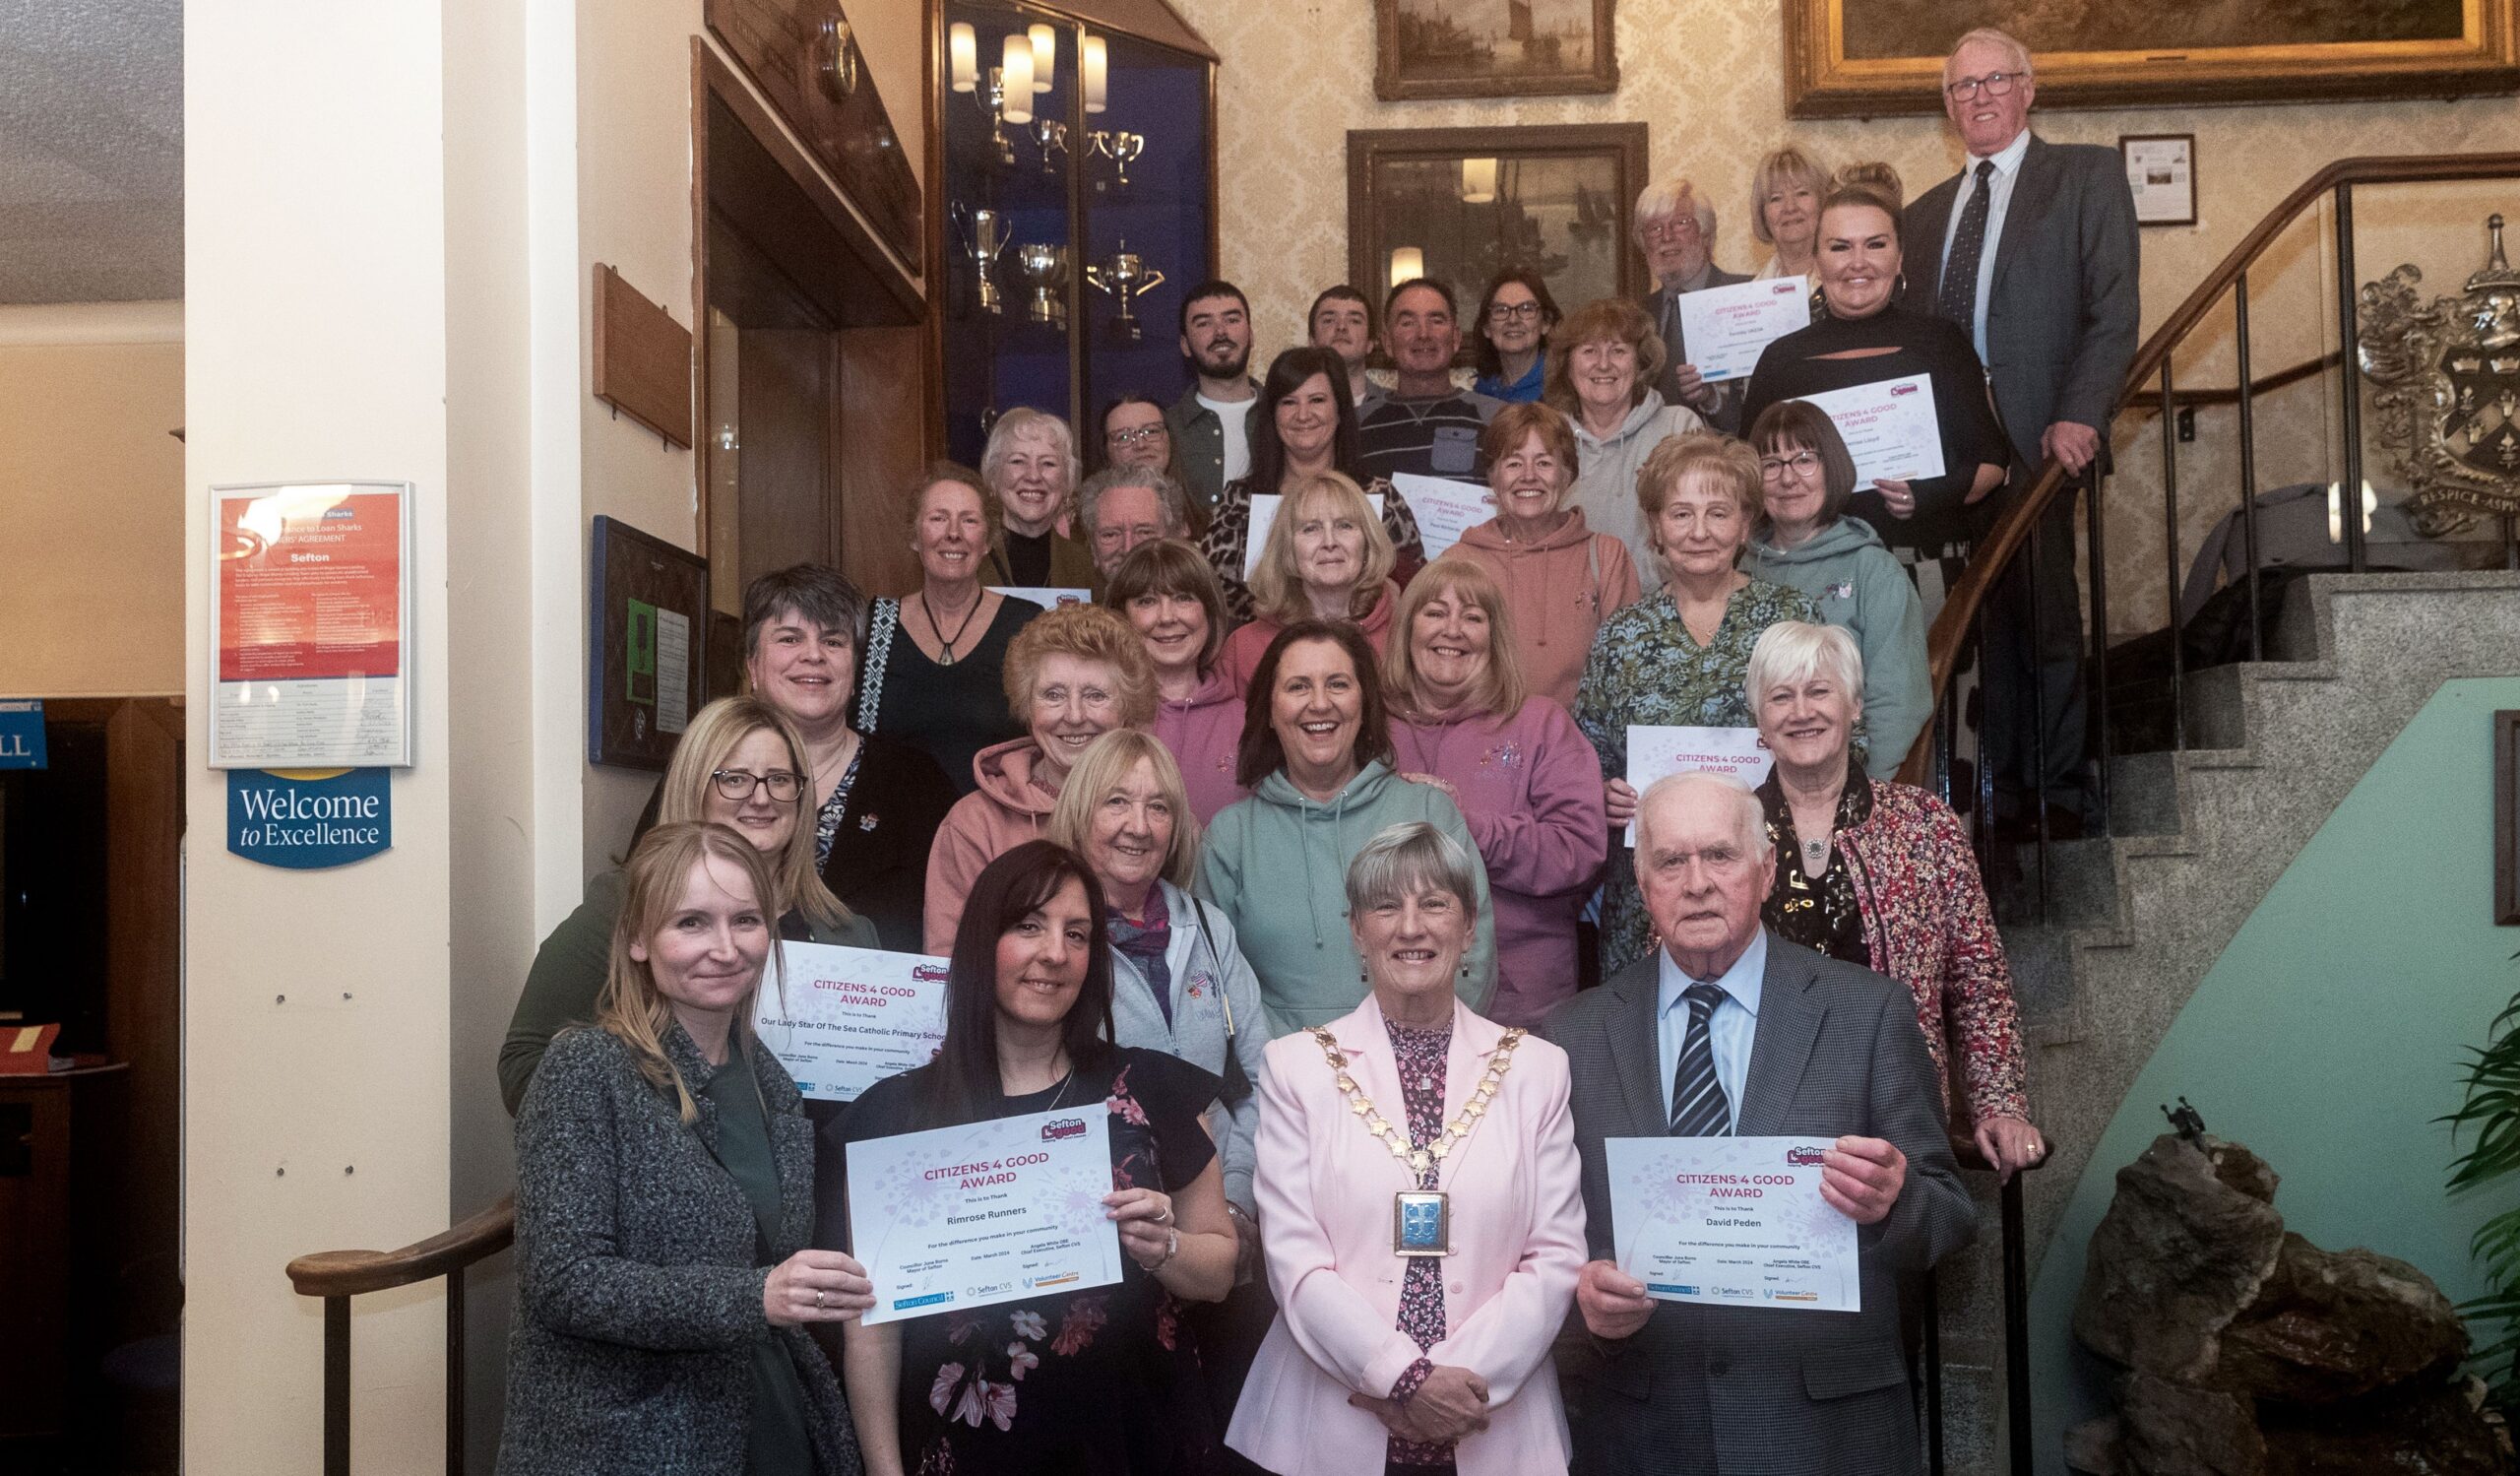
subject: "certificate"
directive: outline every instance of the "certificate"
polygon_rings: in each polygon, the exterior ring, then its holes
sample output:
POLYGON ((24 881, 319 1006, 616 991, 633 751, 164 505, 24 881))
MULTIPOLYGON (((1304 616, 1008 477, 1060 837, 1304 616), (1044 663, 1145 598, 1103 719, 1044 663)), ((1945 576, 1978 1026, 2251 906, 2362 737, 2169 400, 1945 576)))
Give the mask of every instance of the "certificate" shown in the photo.
MULTIPOLYGON (((1284 501, 1282 493, 1252 494, 1242 574, 1246 582, 1257 568, 1268 535, 1278 516, 1284 501)), ((1382 514, 1383 502, 1381 494, 1373 493, 1366 497, 1376 517, 1382 514)))
POLYGON ((1775 340, 1810 325, 1808 279, 1798 276, 1753 281, 1684 292, 1677 299, 1681 328, 1692 365, 1709 382, 1749 377, 1766 347, 1775 340))
MULTIPOLYGON (((1627 783, 1641 795, 1652 783, 1670 774, 1706 769, 1735 778, 1745 787, 1754 789, 1763 782, 1774 760, 1755 728, 1630 725, 1627 730, 1627 783)), ((1635 828, 1631 819, 1624 842, 1633 847, 1635 828)))
POLYGON ((1111 1284, 1122 1278, 1116 1224, 1105 1217, 1102 1197, 1113 1189, 1106 1106, 1099 1103, 852 1143, 846 1151, 851 1245, 874 1286, 877 1305, 862 1317, 867 1325, 1111 1284))
POLYGON ((988 588, 990 592, 1036 604, 1046 610, 1073 604, 1091 603, 1092 590, 1080 588, 993 586, 988 588))
POLYGON ((928 1063, 944 1036, 947 966, 942 958, 793 941, 781 943, 785 978, 769 972, 757 994, 753 1025, 757 1037, 787 1067, 806 1099, 850 1102, 878 1080, 928 1063))
POLYGON ((1834 1140, 1817 1136, 1658 1137, 1606 1139, 1612 1207, 1613 1250, 1618 1267, 1645 1283, 1648 1296, 1664 1301, 1842 1312, 1861 1310, 1857 1224, 1820 1197, 1821 1158, 1834 1140))
POLYGON ((1915 481, 1942 476, 1945 471, 1930 378, 1921 374, 1799 397, 1825 413, 1838 430, 1855 465, 1857 485, 1864 488, 1879 480, 1915 481))
POLYGON ((1415 474, 1396 474, 1392 479, 1396 490, 1406 502, 1418 524, 1426 561, 1431 562, 1450 549, 1469 528, 1489 520, 1495 515, 1494 495, 1485 485, 1415 474))

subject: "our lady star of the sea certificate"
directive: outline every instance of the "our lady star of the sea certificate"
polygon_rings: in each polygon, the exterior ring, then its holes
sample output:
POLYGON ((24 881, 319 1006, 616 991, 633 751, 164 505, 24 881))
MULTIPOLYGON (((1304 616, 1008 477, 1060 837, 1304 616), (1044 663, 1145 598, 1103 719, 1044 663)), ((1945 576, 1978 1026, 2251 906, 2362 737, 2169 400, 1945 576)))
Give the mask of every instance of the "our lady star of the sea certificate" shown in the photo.
POLYGON ((1821 1157, 1834 1140, 1824 1137, 1616 1137, 1606 1140, 1616 1263, 1659 1300, 1736 1306, 1854 1312, 1861 1308, 1857 1226, 1820 1196, 1821 1157))
POLYGON ((1101 1201, 1112 1188, 1107 1107, 1097 1104, 850 1143, 848 1150, 848 1193, 852 1249, 873 1282, 877 1304, 862 1319, 872 1324, 1116 1283, 1122 1276, 1117 1231, 1101 1201))

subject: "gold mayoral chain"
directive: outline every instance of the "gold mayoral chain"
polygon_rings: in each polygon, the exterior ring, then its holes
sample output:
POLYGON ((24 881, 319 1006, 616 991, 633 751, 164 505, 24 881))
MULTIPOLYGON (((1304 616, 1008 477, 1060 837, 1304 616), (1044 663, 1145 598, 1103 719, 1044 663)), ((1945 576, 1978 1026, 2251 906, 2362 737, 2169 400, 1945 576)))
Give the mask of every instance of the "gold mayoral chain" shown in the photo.
POLYGON ((1527 1032, 1521 1028, 1508 1028, 1489 1057, 1485 1072, 1463 1107, 1432 1142, 1418 1149, 1374 1106, 1348 1068, 1348 1059, 1327 1026, 1309 1029, 1335 1073, 1335 1084, 1367 1130, 1416 1176, 1419 1190, 1397 1192, 1394 1205, 1394 1252, 1405 1257, 1449 1255, 1448 1194, 1430 1189, 1433 1178, 1442 1162, 1469 1137, 1483 1117, 1512 1061, 1514 1051, 1527 1032))

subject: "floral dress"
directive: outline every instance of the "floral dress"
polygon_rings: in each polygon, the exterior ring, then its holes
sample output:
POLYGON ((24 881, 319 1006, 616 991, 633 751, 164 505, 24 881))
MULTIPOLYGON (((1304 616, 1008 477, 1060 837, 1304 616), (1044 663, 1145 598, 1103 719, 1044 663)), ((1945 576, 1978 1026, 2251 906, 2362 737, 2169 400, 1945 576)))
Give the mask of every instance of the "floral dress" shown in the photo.
MULTIPOLYGON (((1627 777, 1627 731, 1630 726, 1753 727, 1755 718, 1744 687, 1749 657, 1761 633, 1783 619, 1821 624, 1820 610, 1807 595, 1754 578, 1732 594, 1714 639, 1702 647, 1684 626, 1675 596, 1667 589, 1615 613, 1597 635, 1578 692, 1574 720, 1600 756, 1605 779, 1627 777)), ((1602 968, 1606 980, 1650 950, 1654 933, 1635 882, 1632 854, 1623 848, 1612 855, 1603 894, 1602 968)))
MULTIPOLYGON (((1221 1448, 1191 1337, 1182 1329, 1182 1305, 1151 1275, 1125 1256, 1119 1284, 919 1317, 901 1323, 900 1440, 905 1467, 914 1476, 1204 1476, 1221 1468, 1221 1448)), ((981 1119, 1040 1113, 1100 1094, 1110 1112, 1113 1187, 1151 1185, 1175 1193, 1204 1172, 1216 1151, 1197 1116, 1220 1090, 1217 1077, 1162 1053, 1119 1047, 1102 1065, 1038 1094, 998 1100, 981 1119)), ((881 1081, 853 1103, 842 1128, 847 1142, 946 1126, 923 1099, 928 1066, 881 1081)))

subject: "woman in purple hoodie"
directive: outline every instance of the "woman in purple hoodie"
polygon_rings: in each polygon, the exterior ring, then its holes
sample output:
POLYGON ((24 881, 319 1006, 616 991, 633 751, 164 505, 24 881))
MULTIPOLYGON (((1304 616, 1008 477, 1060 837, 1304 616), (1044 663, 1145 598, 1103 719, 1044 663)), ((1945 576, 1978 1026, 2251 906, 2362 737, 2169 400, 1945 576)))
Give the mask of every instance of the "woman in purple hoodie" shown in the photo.
POLYGON ((1486 869, 1494 914, 1497 985, 1486 1016, 1502 1025, 1529 1027, 1578 987, 1576 922, 1606 859, 1608 834, 1600 760, 1563 706, 1548 697, 1526 695, 1505 602, 1496 581, 1477 562, 1447 559, 1430 564, 1413 580, 1402 598, 1385 663, 1395 772, 1436 784, 1453 794, 1486 869))
POLYGON ((1236 750, 1244 716, 1244 692, 1220 669, 1219 658, 1229 628, 1221 588, 1205 557, 1186 542, 1159 539, 1131 550, 1112 572, 1102 604, 1126 618, 1144 642, 1160 694, 1151 730, 1171 753, 1182 775, 1189 804, 1202 826, 1248 794, 1235 781, 1236 750))

